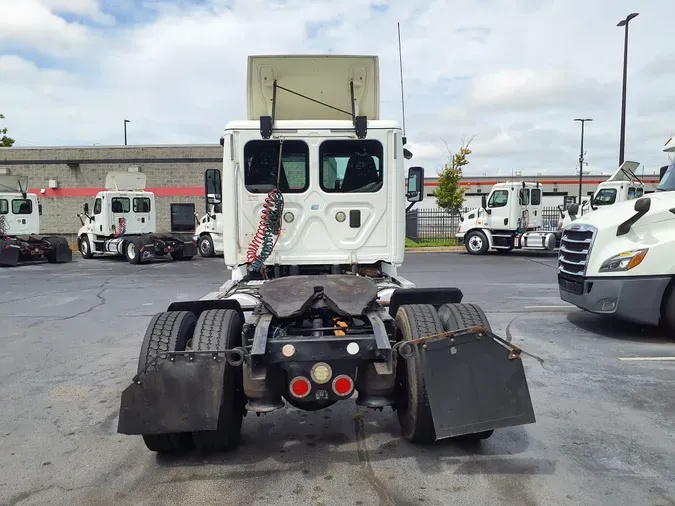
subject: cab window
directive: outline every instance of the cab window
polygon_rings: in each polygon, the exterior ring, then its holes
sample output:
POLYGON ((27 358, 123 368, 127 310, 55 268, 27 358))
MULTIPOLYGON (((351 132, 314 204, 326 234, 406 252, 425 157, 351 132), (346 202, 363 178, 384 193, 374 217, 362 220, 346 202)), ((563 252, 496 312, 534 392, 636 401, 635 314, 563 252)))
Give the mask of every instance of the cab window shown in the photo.
POLYGON ((604 188, 599 191, 594 198, 594 205, 598 206, 611 205, 615 203, 617 194, 617 190, 613 188, 604 188))
POLYGON ((626 198, 630 199, 628 200, 638 198, 642 196, 644 192, 643 188, 631 187, 629 187, 628 192, 628 197, 626 198))
POLYGON ((530 201, 530 193, 529 189, 521 188, 519 192, 519 204, 525 206, 529 205, 530 201))
POLYGON ((537 206, 541 204, 541 198, 542 192, 541 194, 541 189, 536 188, 531 190, 531 203, 533 206, 537 206))
POLYGON ((149 213, 151 204, 150 199, 146 197, 140 198, 133 198, 133 209, 135 213, 149 213))
POLYGON ((320 165, 320 185, 323 191, 329 193, 372 193, 377 192, 383 187, 383 169, 382 165, 383 153, 383 145, 377 140, 326 140, 319 147, 320 165))
POLYGON ((256 140, 247 142, 244 148, 244 176, 246 189, 251 193, 267 193, 276 187, 283 193, 301 193, 307 190, 309 186, 309 147, 304 141, 294 140, 284 140, 281 150, 281 164, 279 164, 279 156, 280 142, 272 140, 256 140))
POLYGON ((33 213, 33 208, 32 201, 28 199, 12 199, 12 213, 15 215, 29 215, 33 213))
POLYGON ((117 213, 115 214, 124 213, 130 213, 130 199, 125 197, 113 197, 111 200, 111 209, 112 213, 117 213))
POLYGON ((94 208, 94 215, 98 215, 101 213, 102 209, 102 202, 101 198, 97 198, 95 199, 94 208))
POLYGON ((506 190, 495 190, 491 195, 488 202, 488 208, 494 208, 503 207, 507 205, 509 192, 506 190))
POLYGON ((8 200, 4 199, 0 199, 0 215, 4 215, 9 213, 9 205, 8 200))

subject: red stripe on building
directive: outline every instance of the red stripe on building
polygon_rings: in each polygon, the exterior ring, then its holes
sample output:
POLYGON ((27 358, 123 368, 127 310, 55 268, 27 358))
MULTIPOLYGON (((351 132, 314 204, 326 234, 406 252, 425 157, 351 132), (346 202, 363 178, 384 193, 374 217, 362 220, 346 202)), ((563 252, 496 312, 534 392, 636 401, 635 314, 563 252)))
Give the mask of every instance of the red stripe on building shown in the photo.
MULTIPOLYGON (((43 194, 40 188, 29 188, 28 192, 33 193, 46 198, 61 198, 84 197, 95 197, 97 193, 106 189, 102 188, 65 188, 51 189, 47 188, 43 194)), ((166 187, 146 188, 145 190, 153 193, 158 197, 205 197, 204 186, 199 187, 166 187)))

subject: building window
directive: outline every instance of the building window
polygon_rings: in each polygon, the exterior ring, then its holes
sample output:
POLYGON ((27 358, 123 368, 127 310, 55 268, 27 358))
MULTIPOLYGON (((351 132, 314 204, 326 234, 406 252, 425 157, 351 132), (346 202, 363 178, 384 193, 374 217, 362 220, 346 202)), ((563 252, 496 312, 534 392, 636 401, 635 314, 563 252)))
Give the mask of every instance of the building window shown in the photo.
POLYGON ((170 206, 171 232, 192 232, 195 228, 195 220, 194 216, 195 210, 195 203, 172 203, 170 206))

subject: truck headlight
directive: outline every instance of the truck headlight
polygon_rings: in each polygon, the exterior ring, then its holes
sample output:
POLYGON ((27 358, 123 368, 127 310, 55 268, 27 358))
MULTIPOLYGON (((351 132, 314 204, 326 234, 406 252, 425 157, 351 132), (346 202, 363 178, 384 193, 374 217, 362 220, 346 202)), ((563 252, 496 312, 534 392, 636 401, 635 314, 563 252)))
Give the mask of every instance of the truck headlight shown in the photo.
POLYGON ((598 272, 617 272, 630 270, 637 266, 642 262, 648 251, 648 247, 647 249, 632 250, 623 252, 608 259, 603 262, 598 272))

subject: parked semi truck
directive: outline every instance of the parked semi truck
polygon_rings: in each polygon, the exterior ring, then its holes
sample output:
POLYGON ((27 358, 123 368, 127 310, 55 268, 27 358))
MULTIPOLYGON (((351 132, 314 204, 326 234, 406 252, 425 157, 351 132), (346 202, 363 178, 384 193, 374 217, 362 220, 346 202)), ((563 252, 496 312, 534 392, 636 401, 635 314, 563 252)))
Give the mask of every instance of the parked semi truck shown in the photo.
POLYGON ((538 250, 554 250, 557 244, 555 232, 543 230, 543 217, 542 190, 538 182, 508 181, 495 184, 488 196, 483 195, 481 206, 462 217, 456 236, 458 242, 464 245, 468 253, 481 256, 491 250, 507 252, 513 249, 538 250))
POLYGON ((220 171, 215 170, 205 172, 205 213, 201 218, 195 213, 197 224, 194 235, 193 240, 197 245, 198 250, 201 256, 206 257, 212 257, 223 253, 223 218, 220 201, 220 195, 221 189, 216 187, 216 181, 213 176, 217 173, 220 181, 220 171))
POLYGON ((458 287, 419 288, 398 274, 405 250, 405 206, 423 199, 424 168, 409 167, 406 195, 404 159, 411 157, 398 122, 379 118, 379 68, 377 56, 297 55, 249 57, 248 63, 248 118, 228 123, 222 136, 223 170, 210 173, 220 191, 213 198, 228 218, 223 224, 224 265, 232 278, 218 290, 198 300, 175 302, 153 317, 145 331, 136 374, 122 394, 117 432, 142 436, 147 448, 155 452, 224 451, 237 445, 245 413, 268 414, 289 405, 302 410, 321 410, 357 396, 356 404, 374 409, 392 408, 397 414, 404 438, 419 444, 449 437, 480 441, 499 428, 533 423, 535 418, 519 349, 493 333, 481 307, 465 301, 458 287))
POLYGON ((27 192, 27 179, 18 176, 6 175, 0 175, 0 266, 12 266, 22 262, 42 260, 52 263, 72 262, 72 252, 66 238, 59 236, 40 235, 40 216, 42 212, 42 208, 36 194, 27 192))
MULTIPOLYGON (((675 161, 660 169, 660 181, 654 193, 592 212, 567 225, 563 231, 558 264, 558 279, 561 299, 587 311, 616 317, 636 323, 663 327, 669 336, 675 337, 675 161)), ((675 153, 675 138, 671 138, 664 149, 667 153, 675 153)))
POLYGON ((123 255, 130 264, 138 264, 148 259, 155 258, 170 257, 176 260, 191 260, 196 253, 196 244, 190 236, 156 233, 156 210, 154 193, 145 190, 146 186, 146 175, 140 172, 109 172, 106 176, 105 186, 106 190, 98 192, 94 201, 93 213, 89 215, 89 204, 85 203, 83 213, 78 213, 82 226, 78 232, 78 247, 83 258, 88 259, 103 255, 123 255))
POLYGON ((643 182, 635 173, 640 164, 633 161, 625 161, 607 180, 599 184, 593 195, 589 198, 582 198, 582 202, 573 204, 566 210, 561 210, 561 216, 558 222, 558 230, 562 231, 565 226, 576 219, 577 217, 585 215, 597 209, 613 205, 617 203, 638 198, 644 195, 645 186, 643 182))

